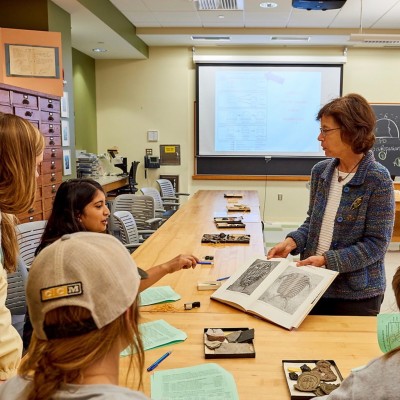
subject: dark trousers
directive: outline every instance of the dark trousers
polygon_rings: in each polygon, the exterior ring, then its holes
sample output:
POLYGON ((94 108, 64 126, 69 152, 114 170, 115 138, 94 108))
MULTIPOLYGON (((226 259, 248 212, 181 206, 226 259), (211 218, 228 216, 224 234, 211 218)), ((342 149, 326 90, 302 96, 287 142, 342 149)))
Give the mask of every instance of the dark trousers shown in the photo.
POLYGON ((315 315, 337 315, 360 316, 376 316, 379 312, 384 296, 383 294, 375 297, 366 299, 358 300, 335 299, 331 298, 321 298, 311 311, 310 314, 315 315))

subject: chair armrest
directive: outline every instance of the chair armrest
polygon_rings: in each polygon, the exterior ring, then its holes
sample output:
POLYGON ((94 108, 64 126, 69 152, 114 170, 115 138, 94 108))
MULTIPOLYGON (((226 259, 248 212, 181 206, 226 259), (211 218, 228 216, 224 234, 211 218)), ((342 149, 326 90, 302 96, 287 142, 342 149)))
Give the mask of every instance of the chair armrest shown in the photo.
POLYGON ((190 194, 188 193, 178 192, 174 194, 177 196, 190 196, 190 194))
POLYGON ((155 230, 138 230, 139 235, 144 234, 151 234, 155 232, 155 230))
POLYGON ((152 218, 145 221, 146 223, 151 224, 158 222, 161 222, 162 220, 162 218, 161 218, 155 217, 157 218, 152 218))
POLYGON ((163 209, 155 209, 155 212, 161 212, 163 213, 167 210, 163 209))
POLYGON ((142 244, 140 243, 134 243, 130 244, 124 244, 124 245, 127 249, 136 248, 140 246, 142 244))
POLYGON ((162 200, 167 200, 178 201, 180 200, 176 197, 166 196, 167 197, 162 197, 161 196, 162 200))

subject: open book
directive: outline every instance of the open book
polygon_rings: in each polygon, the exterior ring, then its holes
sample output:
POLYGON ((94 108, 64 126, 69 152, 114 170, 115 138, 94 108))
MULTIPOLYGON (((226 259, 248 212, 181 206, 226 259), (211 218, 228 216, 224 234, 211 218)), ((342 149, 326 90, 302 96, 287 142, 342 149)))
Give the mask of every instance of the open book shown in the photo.
POLYGON ((297 328, 308 314, 319 299, 336 277, 338 272, 326 269, 309 266, 297 267, 294 262, 290 262, 286 259, 273 259, 267 260, 257 259, 253 262, 239 269, 219 288, 215 291, 211 298, 228 304, 232 306, 270 321, 287 329, 297 328))

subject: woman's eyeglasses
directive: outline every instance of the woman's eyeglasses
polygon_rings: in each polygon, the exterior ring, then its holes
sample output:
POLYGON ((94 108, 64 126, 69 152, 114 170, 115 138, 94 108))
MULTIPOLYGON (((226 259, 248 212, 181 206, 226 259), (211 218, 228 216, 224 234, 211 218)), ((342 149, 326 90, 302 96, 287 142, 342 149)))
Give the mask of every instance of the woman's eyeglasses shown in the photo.
POLYGON ((324 137, 326 137, 329 133, 329 132, 337 130, 338 130, 342 129, 340 127, 327 129, 323 128, 320 127, 320 134, 324 137))

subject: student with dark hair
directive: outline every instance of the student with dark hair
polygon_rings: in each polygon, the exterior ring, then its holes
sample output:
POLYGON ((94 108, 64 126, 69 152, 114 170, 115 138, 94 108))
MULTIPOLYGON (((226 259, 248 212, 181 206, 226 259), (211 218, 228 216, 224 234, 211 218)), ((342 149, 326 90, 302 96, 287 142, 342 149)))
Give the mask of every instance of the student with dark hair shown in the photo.
POLYGON ((130 345, 133 356, 131 366, 136 365, 135 372, 138 376, 139 389, 142 385, 142 375, 144 360, 144 353, 138 325, 139 313, 137 299, 140 282, 140 278, 136 265, 123 245, 114 236, 88 232, 79 232, 65 235, 41 251, 34 261, 30 269, 26 292, 27 302, 34 331, 29 349, 21 364, 17 376, 0 386, 0 398, 10 400, 45 400, 49 399, 70 400, 96 399, 143 400, 148 398, 142 393, 119 386, 119 362, 120 352, 130 345))
POLYGON ((0 383, 14 375, 22 354, 22 344, 20 336, 11 324, 11 315, 5 304, 7 293, 7 273, 15 271, 19 251, 15 227, 16 221, 15 214, 26 212, 33 204, 36 191, 36 179, 39 175, 38 168, 43 159, 44 139, 39 130, 27 121, 17 116, 0 112, 0 383))
MULTIPOLYGON (((106 233, 110 212, 106 204, 106 197, 103 188, 99 183, 92 179, 72 179, 62 183, 58 189, 53 204, 53 208, 44 231, 40 244, 37 249, 36 254, 40 253, 43 249, 64 235, 77 232, 86 231, 100 233, 106 233)), ((138 291, 142 291, 155 283, 166 275, 183 269, 195 267, 198 260, 195 256, 182 254, 162 264, 147 269, 145 273, 139 268, 141 274, 146 275, 146 279, 142 279, 138 291)), ((28 313, 27 315, 23 334, 24 348, 28 348, 31 332, 28 313)))
POLYGON ((310 314, 339 315, 375 315, 379 313, 385 290, 384 256, 391 239, 394 221, 394 194, 393 183, 387 169, 375 160, 371 149, 374 143, 375 114, 365 98, 357 94, 350 94, 331 101, 320 109, 317 118, 321 123, 320 133, 318 137, 325 154, 329 158, 318 163, 312 168, 309 206, 307 219, 296 231, 289 233, 284 241, 274 246, 268 253, 268 257, 287 257, 289 253, 293 255, 300 254, 301 260, 298 265, 310 265, 327 268, 339 272, 338 276, 313 309, 310 314))

